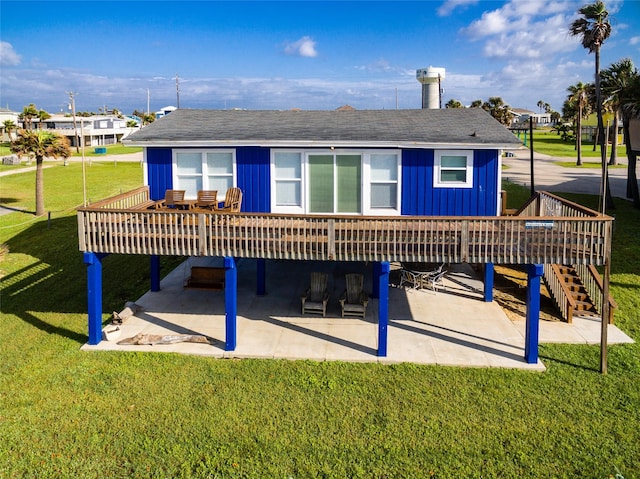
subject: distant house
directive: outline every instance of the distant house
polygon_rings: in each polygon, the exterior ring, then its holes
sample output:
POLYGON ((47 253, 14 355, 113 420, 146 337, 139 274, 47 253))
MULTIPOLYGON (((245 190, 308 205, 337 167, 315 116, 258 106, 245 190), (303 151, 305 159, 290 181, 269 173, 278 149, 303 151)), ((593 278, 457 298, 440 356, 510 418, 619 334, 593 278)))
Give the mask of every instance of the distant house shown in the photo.
POLYGON ((176 110, 177 110, 177 108, 173 106, 167 106, 160 109, 160 110, 155 113, 155 118, 158 119, 163 117, 176 110))
POLYGON ((10 110, 6 108, 0 108, 0 126, 2 133, 1 141, 9 141, 10 139, 8 133, 4 129, 3 125, 5 121, 10 120, 17 126, 19 125, 19 113, 10 110))
POLYGON ((551 113, 543 112, 545 113, 537 113, 529 110, 523 109, 514 108, 509 111, 513 114, 513 119, 510 126, 512 127, 520 125, 524 125, 528 126, 529 118, 532 118, 534 126, 548 126, 553 124, 551 113))
MULTIPOLYGON (((88 117, 76 116, 75 127, 73 117, 66 115, 53 115, 43 122, 42 128, 47 130, 56 132, 69 138, 71 146, 82 146, 83 142, 78 140, 78 138, 84 138, 84 146, 101 146, 115 144, 120 142, 125 138, 138 129, 137 127, 127 127, 127 118, 110 115, 96 115, 88 117)), ((33 123, 37 126, 37 119, 33 123)))
POLYGON ((310 214, 399 215, 457 215, 474 216, 497 215, 499 211, 502 150, 518 148, 521 144, 517 138, 482 109, 448 109, 444 110, 377 110, 290 111, 202 110, 177 110, 128 137, 124 143, 144 147, 145 181, 149 186, 152 199, 163 199, 166 189, 185 189, 187 198, 195 198, 199 189, 216 189, 222 198, 229 187, 238 186, 244 191, 242 211, 257 212, 310 214))

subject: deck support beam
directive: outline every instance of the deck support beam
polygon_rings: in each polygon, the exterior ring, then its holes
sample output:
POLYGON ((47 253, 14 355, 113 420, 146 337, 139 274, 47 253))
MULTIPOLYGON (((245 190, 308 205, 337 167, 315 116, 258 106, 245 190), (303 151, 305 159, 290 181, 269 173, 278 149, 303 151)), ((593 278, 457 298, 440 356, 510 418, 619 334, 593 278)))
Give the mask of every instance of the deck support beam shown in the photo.
POLYGON ((102 259, 108 255, 104 254, 99 254, 91 252, 85 252, 82 259, 87 266, 87 287, 88 309, 88 345, 98 345, 102 339, 102 259))
POLYGON ((150 289, 152 292, 156 292, 160 291, 160 285, 161 281, 160 274, 160 255, 150 255, 150 283, 151 281, 150 289))
POLYGON ((234 257, 224 257, 225 277, 225 351, 235 351, 237 342, 237 269, 236 262, 234 257))
POLYGON ((528 266, 528 277, 526 307, 526 321, 525 344, 525 359, 528 364, 536 364, 538 360, 539 328, 540 308, 540 301, 541 295, 540 293, 541 279, 544 269, 542 264, 532 264, 528 266))
POLYGON ((371 297, 374 298, 379 298, 380 292, 380 284, 378 280, 381 273, 381 262, 373 262, 372 288, 372 292, 371 297))
POLYGON ((484 298, 485 302, 493 302, 494 275, 494 263, 486 263, 484 267, 484 298))
POLYGON ((378 296, 378 347, 377 356, 382 357, 387 357, 388 327, 389 305, 389 284, 390 262, 384 261, 377 264, 380 266, 373 269, 377 272, 378 296))

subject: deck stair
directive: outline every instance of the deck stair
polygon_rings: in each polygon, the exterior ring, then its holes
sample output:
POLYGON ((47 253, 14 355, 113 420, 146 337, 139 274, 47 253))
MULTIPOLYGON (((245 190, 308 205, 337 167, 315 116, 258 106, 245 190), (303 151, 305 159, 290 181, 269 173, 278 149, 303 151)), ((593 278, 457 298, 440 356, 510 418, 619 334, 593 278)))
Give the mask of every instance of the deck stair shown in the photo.
MULTIPOLYGON (((553 299, 566 321, 570 324, 574 316, 600 316, 600 309, 599 304, 601 300, 595 296, 601 295, 601 290, 598 286, 603 282, 596 268, 580 268, 568 265, 545 265, 545 281, 553 299), (591 280, 591 291, 587 282, 591 280)), ((610 311, 609 322, 613 324, 613 311, 617 305, 610 296, 610 311)))

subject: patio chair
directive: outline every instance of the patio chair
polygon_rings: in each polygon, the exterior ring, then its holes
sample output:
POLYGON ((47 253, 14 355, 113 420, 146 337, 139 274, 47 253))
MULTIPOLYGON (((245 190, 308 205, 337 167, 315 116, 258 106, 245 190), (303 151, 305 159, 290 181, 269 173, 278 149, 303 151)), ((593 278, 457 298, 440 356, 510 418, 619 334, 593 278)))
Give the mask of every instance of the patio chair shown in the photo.
POLYGON ((242 193, 241 189, 236 187, 232 187, 227 190, 223 206, 219 207, 218 210, 225 212, 240 212, 241 205, 242 201, 242 193))
POLYGON ((326 307, 329 297, 327 288, 328 278, 328 273, 312 272, 310 279, 310 286, 301 297, 302 307, 302 314, 308 313, 322 313, 322 317, 326 316, 326 307))
POLYGON ((217 199, 217 190, 199 190, 197 194, 197 200, 191 205, 195 208, 215 210, 218 206, 217 199))
POLYGON ((400 272, 400 282, 399 286, 408 285, 410 289, 418 289, 422 286, 421 281, 420 273, 418 272, 403 268, 400 272))
POLYGON ((347 315, 360 317, 364 318, 366 315, 366 310, 368 302, 368 296, 364 290, 364 276, 361 274, 348 274, 345 276, 346 284, 346 288, 339 301, 341 306, 343 319, 347 315))
POLYGON ((432 290, 436 295, 439 288, 445 289, 444 280, 447 270, 442 269, 441 271, 424 279, 424 286, 432 290))
POLYGON ((155 209, 174 208, 182 202, 184 202, 185 190, 179 190, 167 189, 165 193, 165 197, 163 200, 159 200, 155 202, 155 209))

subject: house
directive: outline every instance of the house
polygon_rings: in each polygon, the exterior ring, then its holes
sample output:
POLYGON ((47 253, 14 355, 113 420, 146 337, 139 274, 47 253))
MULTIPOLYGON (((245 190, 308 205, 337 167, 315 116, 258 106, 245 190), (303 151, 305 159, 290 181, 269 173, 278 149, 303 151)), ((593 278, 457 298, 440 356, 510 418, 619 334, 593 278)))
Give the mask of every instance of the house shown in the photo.
POLYGON ((144 187, 78 209, 78 238, 87 268, 89 305, 89 345, 101 342, 101 292, 102 258, 109 254, 143 254, 151 257, 151 291, 160 291, 160 255, 224 257, 224 279, 226 330, 225 349, 232 352, 236 348, 237 258, 248 258, 257 261, 257 294, 264 294, 267 262, 272 259, 361 262, 373 263, 372 296, 378 300, 378 356, 386 356, 390 262, 484 263, 485 300, 492 300, 493 263, 529 265, 529 293, 525 357, 528 362, 537 362, 537 322, 539 318, 540 281, 546 266, 554 264, 603 265, 609 261, 612 219, 541 192, 516 216, 500 216, 501 153, 522 146, 517 138, 482 109, 301 111, 177 110, 124 139, 125 144, 144 147, 144 187), (243 193, 241 212, 228 213, 209 210, 168 208, 161 210, 147 207, 164 198, 167 189, 185 190, 187 199, 195 199, 199 190, 216 190, 221 198, 229 187, 239 187, 243 193))
POLYGON ((222 197, 228 187, 239 186, 245 193, 241 211, 252 212, 306 214, 413 215, 448 215, 471 216, 497 215, 499 211, 502 150, 521 147, 519 140, 482 109, 447 109, 443 110, 250 111, 242 110, 178 110, 127 138, 123 143, 144 147, 145 183, 149 185, 152 200, 164 198, 165 189, 185 189, 187 198, 195 198, 199 189, 217 190, 222 197))
MULTIPOLYGON (((131 127, 127 127, 127 119, 112 115, 76 116, 74 125, 74 118, 70 115, 56 114, 43 121, 42 128, 65 136, 69 139, 71 146, 82 146, 83 142, 76 140, 82 136, 84 139, 84 146, 88 147, 109 145, 118 143, 139 128, 131 127)), ((36 125, 39 120, 33 120, 36 125)))

